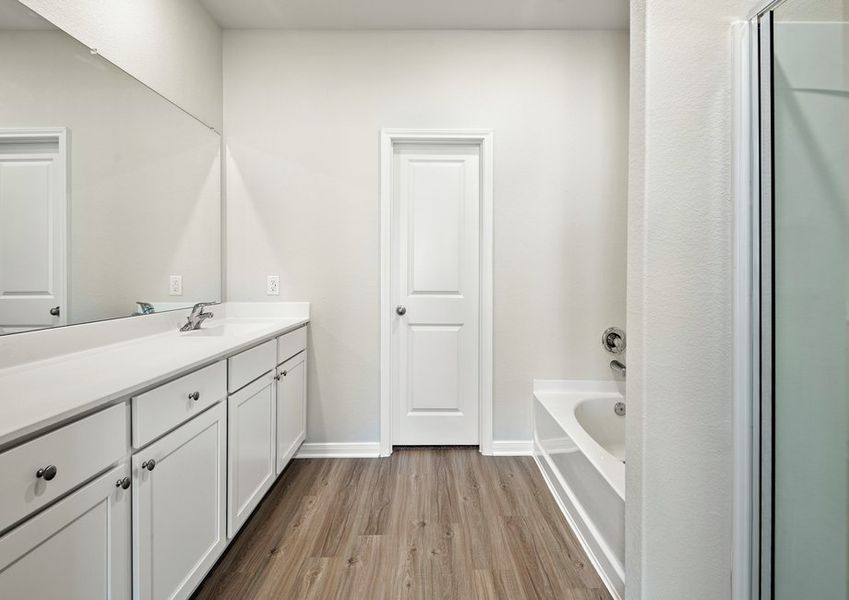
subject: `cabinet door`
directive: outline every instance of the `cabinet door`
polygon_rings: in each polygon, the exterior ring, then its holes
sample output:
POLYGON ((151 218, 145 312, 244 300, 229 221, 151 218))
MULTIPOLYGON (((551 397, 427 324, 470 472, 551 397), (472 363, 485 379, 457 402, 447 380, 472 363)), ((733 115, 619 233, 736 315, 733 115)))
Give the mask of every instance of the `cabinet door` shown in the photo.
POLYGON ((134 597, 139 600, 186 599, 212 566, 226 545, 225 524, 226 454, 226 405, 220 403, 133 456, 134 477, 133 516, 134 553, 133 560, 134 597))
POLYGON ((306 431, 306 386, 307 382, 306 373, 306 352, 301 352, 278 367, 277 372, 277 474, 283 470, 304 440, 306 431))
POLYGON ((274 399, 273 376, 269 373, 228 398, 228 468, 228 534, 231 538, 242 526, 275 480, 275 421, 276 405, 274 399))
POLYGON ((125 600, 130 598, 130 536, 131 490, 115 484, 130 474, 129 466, 124 464, 109 471, 0 538, 0 598, 8 599, 71 600, 95 600, 100 599, 125 600))

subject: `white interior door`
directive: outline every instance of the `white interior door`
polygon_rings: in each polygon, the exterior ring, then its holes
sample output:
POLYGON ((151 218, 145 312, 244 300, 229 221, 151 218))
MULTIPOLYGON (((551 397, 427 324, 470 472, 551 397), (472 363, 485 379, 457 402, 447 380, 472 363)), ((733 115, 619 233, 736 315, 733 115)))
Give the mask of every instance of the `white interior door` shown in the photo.
POLYGON ((66 135, 63 129, 49 130, 0 130, 0 333, 66 324, 67 312, 67 184, 66 135))
POLYGON ((480 351, 479 333, 480 261, 480 148, 476 145, 417 143, 395 144, 393 156, 392 244, 391 293, 395 310, 391 337, 393 424, 393 443, 401 445, 475 445, 479 443, 479 373, 480 351))

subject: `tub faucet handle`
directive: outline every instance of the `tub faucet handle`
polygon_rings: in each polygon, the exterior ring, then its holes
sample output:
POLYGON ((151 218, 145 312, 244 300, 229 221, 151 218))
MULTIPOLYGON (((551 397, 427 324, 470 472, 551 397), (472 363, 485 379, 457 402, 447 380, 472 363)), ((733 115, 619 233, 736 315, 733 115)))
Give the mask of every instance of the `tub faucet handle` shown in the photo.
POLYGON ((605 350, 613 354, 620 354, 624 351, 626 346, 625 333, 623 330, 617 327, 610 327, 604 331, 602 338, 602 343, 605 350))
POLYGON ((624 378, 626 377, 626 365, 618 360, 613 360, 609 363, 612 370, 616 373, 620 375, 624 378))

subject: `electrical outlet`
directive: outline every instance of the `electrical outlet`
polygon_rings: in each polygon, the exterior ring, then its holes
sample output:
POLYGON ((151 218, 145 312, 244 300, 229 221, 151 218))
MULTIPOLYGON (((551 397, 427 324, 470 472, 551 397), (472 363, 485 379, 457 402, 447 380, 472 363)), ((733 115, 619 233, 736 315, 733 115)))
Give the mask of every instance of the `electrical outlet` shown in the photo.
POLYGON ((171 275, 169 278, 169 295, 174 296, 180 296, 183 294, 182 285, 182 275, 171 275))
POLYGON ((268 275, 267 278, 266 294, 270 296, 275 296, 279 295, 280 291, 279 276, 277 275, 268 275))

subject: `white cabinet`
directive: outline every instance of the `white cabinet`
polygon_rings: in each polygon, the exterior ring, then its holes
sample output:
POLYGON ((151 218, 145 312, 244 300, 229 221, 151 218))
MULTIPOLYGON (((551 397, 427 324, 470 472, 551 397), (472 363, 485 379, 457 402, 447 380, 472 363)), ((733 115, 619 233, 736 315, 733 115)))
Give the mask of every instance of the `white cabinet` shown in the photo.
POLYGON ((280 364, 297 354, 305 350, 307 346, 307 327, 303 326, 277 338, 277 359, 276 363, 280 364))
POLYGON ((174 428, 206 410, 209 406, 225 399, 227 392, 227 369, 225 361, 220 361, 214 364, 181 377, 171 382, 132 398, 132 436, 134 448, 140 448, 174 428))
POLYGON ((89 479, 125 458, 128 450, 129 420, 126 402, 103 410, 43 435, 0 454, 0 530, 5 529, 29 514, 63 496, 89 479))
POLYGON ((133 580, 134 598, 141 600, 180 599, 188 597, 216 560, 226 545, 225 524, 226 458, 226 404, 219 403, 133 456, 133 580))
POLYGON ((302 351, 282 364, 277 369, 277 451, 276 472, 280 474, 305 438, 306 428, 306 393, 307 389, 306 352, 302 351))
POLYGON ((275 480, 275 421, 276 409, 273 375, 269 372, 228 398, 228 534, 231 538, 239 530, 275 480))
POLYGON ((124 600, 130 598, 130 527, 131 489, 125 489, 121 484, 130 474, 128 466, 124 464, 109 471, 0 538, 0 598, 12 600, 34 598, 41 600, 124 600))
POLYGON ((228 358, 228 392, 233 393, 274 368, 277 346, 276 341, 273 339, 228 358))

